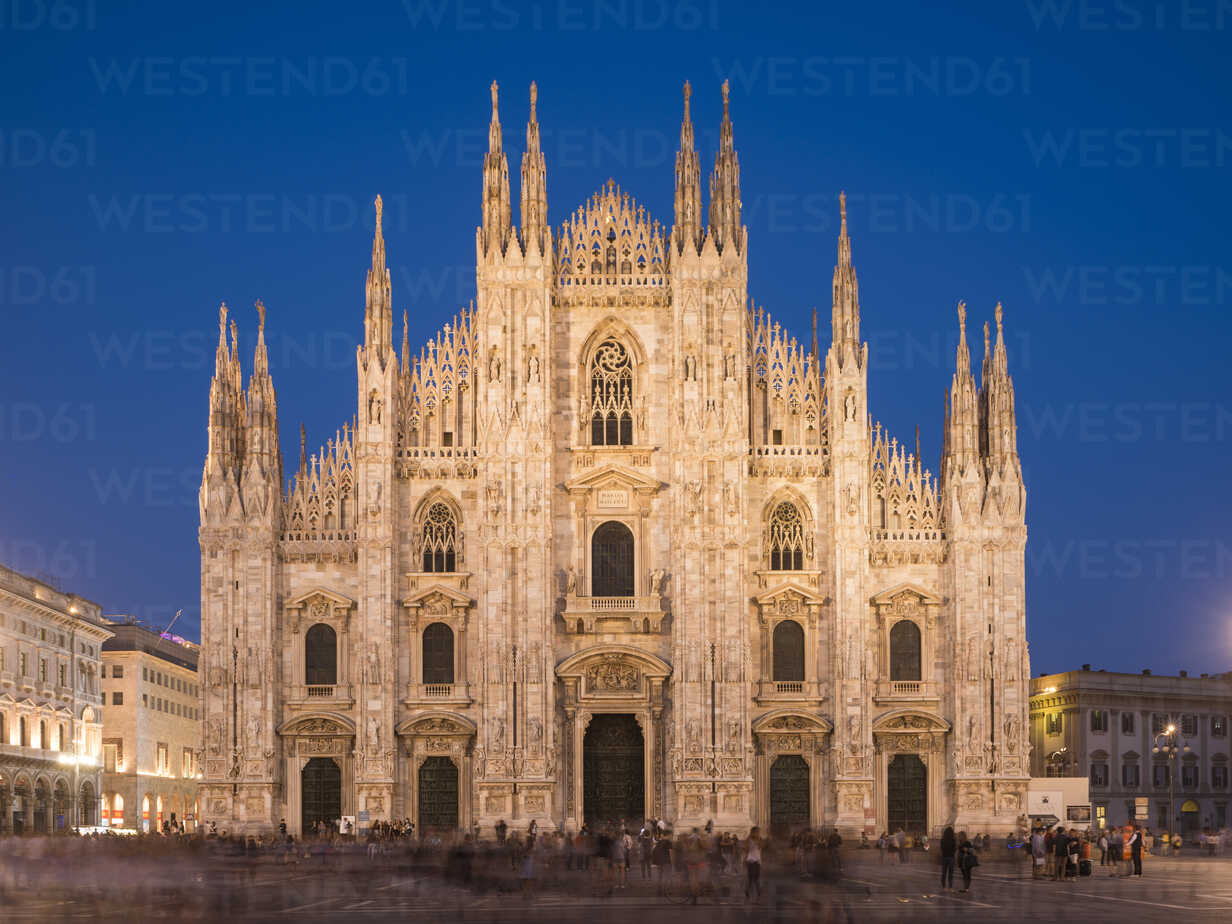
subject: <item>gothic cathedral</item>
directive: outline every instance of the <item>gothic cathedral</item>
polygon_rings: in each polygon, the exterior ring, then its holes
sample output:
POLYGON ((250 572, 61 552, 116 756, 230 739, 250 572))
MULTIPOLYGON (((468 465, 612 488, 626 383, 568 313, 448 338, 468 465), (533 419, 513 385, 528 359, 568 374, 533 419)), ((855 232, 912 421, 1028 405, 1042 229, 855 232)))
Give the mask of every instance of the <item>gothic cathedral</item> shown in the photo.
POLYGON ((977 387, 970 368, 963 303, 938 476, 872 419, 855 268, 843 207, 833 279, 831 343, 803 345, 748 301, 747 243, 727 87, 706 222, 686 84, 671 229, 663 226, 610 181, 553 230, 532 85, 516 227, 495 86, 476 248, 476 299, 412 356, 405 320, 398 354, 379 196, 357 370, 356 415, 315 455, 305 451, 284 494, 275 394, 264 341, 265 306, 247 388, 223 305, 200 498, 203 655, 202 818, 234 831, 306 828, 319 818, 412 819, 422 829, 537 825, 577 830, 582 823, 655 817, 683 826, 790 831, 807 825, 861 831, 1009 830, 1025 810, 1029 665, 1025 631, 1025 502, 1000 305, 977 387))

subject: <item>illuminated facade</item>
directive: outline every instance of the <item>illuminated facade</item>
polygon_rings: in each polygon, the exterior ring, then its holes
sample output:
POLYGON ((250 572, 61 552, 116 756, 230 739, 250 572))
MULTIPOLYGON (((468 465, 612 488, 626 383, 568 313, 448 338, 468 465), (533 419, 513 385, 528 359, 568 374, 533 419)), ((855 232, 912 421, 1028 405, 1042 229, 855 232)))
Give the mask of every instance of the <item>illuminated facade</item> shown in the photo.
POLYGON ((198 648, 191 643, 164 638, 152 630, 114 618, 110 625, 115 636, 103 645, 102 688, 104 698, 102 823, 145 831, 161 831, 164 822, 184 821, 187 830, 194 830, 197 813, 198 758, 201 738, 200 697, 197 674, 198 648))
POLYGON ((394 346, 394 307, 378 200, 357 369, 356 416, 310 458, 303 437, 292 489, 284 491, 275 393, 264 340, 265 306, 247 387, 224 305, 209 407, 209 443, 200 490, 204 743, 202 817, 231 828, 270 829, 284 816, 293 830, 339 814, 411 818, 426 828, 529 822, 575 829, 584 821, 647 815, 732 829, 833 825, 846 832, 956 826, 1004 834, 1025 810, 1028 659, 1025 628, 1025 500, 1000 305, 984 328, 983 372, 976 387, 960 304, 956 369, 946 401, 938 475, 874 420, 846 206, 841 204, 828 346, 798 341, 748 298, 748 233, 741 220, 740 175, 726 90, 706 222, 687 88, 670 228, 610 181, 553 230, 533 87, 516 227, 495 86, 476 247, 476 298, 420 350, 394 346))
POLYGON ((101 701, 99 684, 101 644, 112 635, 101 619, 99 605, 0 566, 0 833, 44 834, 74 826, 98 824, 101 765, 101 701))

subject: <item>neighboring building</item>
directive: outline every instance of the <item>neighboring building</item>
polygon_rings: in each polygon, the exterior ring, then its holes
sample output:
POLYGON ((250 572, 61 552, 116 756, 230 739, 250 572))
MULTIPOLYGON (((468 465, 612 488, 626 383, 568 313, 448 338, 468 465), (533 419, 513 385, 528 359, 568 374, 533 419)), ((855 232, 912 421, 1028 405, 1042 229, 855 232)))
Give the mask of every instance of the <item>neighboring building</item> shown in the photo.
POLYGON ((269 830, 284 816, 291 828, 344 814, 375 820, 409 816, 424 829, 536 821, 577 830, 583 821, 654 815, 687 827, 713 821, 723 830, 833 825, 845 833, 891 828, 936 831, 947 824, 1004 835, 1026 809, 1028 674, 1024 596, 1025 500, 1000 305, 985 332, 981 388, 975 388, 960 302, 956 370, 947 396, 938 477, 875 421, 843 198, 833 281, 816 278, 816 260, 799 267, 833 297, 829 349, 797 340, 748 300, 748 242, 726 89, 707 225, 702 219, 702 175, 686 99, 676 171, 674 227, 663 227, 610 181, 555 231, 548 226, 545 168, 533 100, 521 173, 521 227, 516 229, 495 86, 477 246, 477 298, 420 351, 394 348, 394 308, 378 199, 357 372, 356 416, 309 459, 303 435, 293 489, 285 495, 276 402, 260 313, 252 375, 244 387, 236 334, 222 310, 200 498, 204 743, 202 817, 232 830, 269 830))
POLYGON ((198 647, 189 642, 166 638, 148 628, 123 621, 123 617, 111 617, 110 626, 115 636, 103 645, 102 686, 104 698, 102 811, 105 824, 156 832, 173 815, 192 829, 199 814, 197 808, 198 753, 201 746, 200 692, 197 673, 198 647))
POLYGON ((1221 828, 1229 823, 1229 722, 1232 718, 1232 672, 1211 676, 1156 676, 1145 670, 1140 675, 1093 670, 1086 664, 1081 670, 1035 677, 1031 683, 1032 776, 1086 776, 1089 780, 1094 825, 1117 825, 1136 820, 1157 830, 1169 830, 1170 777, 1175 767, 1173 829, 1189 835, 1208 827, 1221 828), (1155 753, 1156 735, 1175 725, 1178 747, 1188 746, 1173 764, 1164 753, 1155 753))
POLYGON ((98 825, 101 766, 101 699, 99 693, 100 647, 111 634, 101 621, 99 605, 75 595, 63 593, 46 583, 0 566, 0 833, 49 833, 75 825, 98 825))

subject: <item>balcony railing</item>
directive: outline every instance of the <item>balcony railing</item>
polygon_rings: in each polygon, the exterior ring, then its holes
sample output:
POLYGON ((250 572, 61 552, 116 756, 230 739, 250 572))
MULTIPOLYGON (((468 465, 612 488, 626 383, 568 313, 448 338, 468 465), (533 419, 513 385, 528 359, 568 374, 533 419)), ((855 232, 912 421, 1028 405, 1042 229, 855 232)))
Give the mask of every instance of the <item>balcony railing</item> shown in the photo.
POLYGON ((352 699, 352 690, 350 684, 298 684, 293 687, 293 699, 302 701, 306 700, 319 701, 343 701, 352 699))
POLYGON ((787 700, 792 702, 811 701, 820 701, 823 697, 817 683, 813 681, 779 681, 764 679, 758 682, 757 693, 758 699, 770 703, 787 700))
POLYGON ((878 683, 876 694, 878 699, 885 700, 935 699, 939 696, 937 685, 933 681, 913 680, 883 680, 878 683))
POLYGON ((662 598, 656 594, 641 596, 568 596, 563 616, 567 630, 576 633, 603 631, 645 632, 660 632, 664 614, 662 598))
POLYGON ((453 696, 454 684, 434 683, 436 684, 423 684, 423 693, 425 697, 429 697, 438 698, 443 697, 447 698, 453 696))

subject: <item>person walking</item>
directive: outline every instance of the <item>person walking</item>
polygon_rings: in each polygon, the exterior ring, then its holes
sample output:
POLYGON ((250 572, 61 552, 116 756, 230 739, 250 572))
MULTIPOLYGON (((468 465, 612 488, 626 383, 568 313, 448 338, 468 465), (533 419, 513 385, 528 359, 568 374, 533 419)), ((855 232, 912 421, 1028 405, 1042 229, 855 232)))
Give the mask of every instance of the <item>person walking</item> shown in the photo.
POLYGON ((746 876, 745 897, 748 901, 751 892, 756 892, 756 900, 760 900, 761 895, 760 888, 761 852, 760 829, 756 826, 751 829, 745 848, 745 862, 746 876))
POLYGON ((963 886, 960 892, 966 893, 970 891, 973 870, 979 863, 975 850, 971 842, 964 834, 961 838, 961 842, 958 848, 957 861, 962 877, 963 886))
POLYGON ((946 827, 942 835, 940 846, 941 872, 941 888, 946 891, 953 891, 953 877, 957 851, 957 845, 955 835, 952 827, 946 827))
POLYGON ((1054 881, 1064 881, 1067 877, 1067 867, 1069 851, 1068 846, 1068 835, 1063 827, 1058 826, 1054 833, 1053 846, 1053 851, 1055 867, 1054 876, 1054 881))
POLYGON ((1042 828, 1036 827, 1033 831, 1031 838, 1032 868, 1032 879, 1039 879, 1043 877, 1046 860, 1046 841, 1042 828))
POLYGON ((907 858, 905 848, 906 840, 906 836, 901 826, 894 835, 895 848, 901 864, 907 862, 907 858))
POLYGON ((1101 867, 1107 865, 1109 861, 1109 847, 1110 849, 1109 839, 1106 831, 1101 830, 1098 844, 1100 851, 1100 863, 1101 867))
POLYGON ((1114 877, 1118 875, 1122 860, 1122 855, 1124 840, 1123 830, 1118 826, 1112 830, 1109 839, 1109 855, 1110 875, 1114 877))

